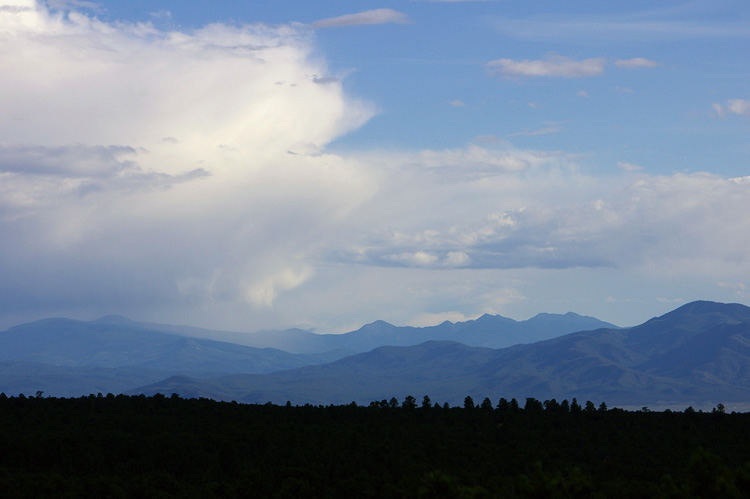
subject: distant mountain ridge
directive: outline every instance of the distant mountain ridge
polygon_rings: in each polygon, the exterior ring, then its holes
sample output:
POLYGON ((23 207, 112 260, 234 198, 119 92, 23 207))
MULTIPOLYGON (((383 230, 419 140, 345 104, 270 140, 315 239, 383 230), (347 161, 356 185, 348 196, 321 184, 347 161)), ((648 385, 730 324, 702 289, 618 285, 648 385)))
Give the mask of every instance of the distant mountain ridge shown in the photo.
POLYGON ((571 332, 601 328, 617 328, 615 325, 590 317, 569 312, 565 314, 540 314, 523 322, 497 315, 486 314, 474 320, 453 323, 448 320, 438 325, 425 327, 396 326, 380 320, 365 325, 357 330, 341 334, 318 334, 298 329, 244 333, 220 331, 189 327, 137 322, 118 316, 108 316, 93 322, 103 324, 123 324, 174 333, 192 337, 211 338, 257 348, 275 348, 292 353, 303 354, 319 353, 342 349, 351 353, 368 351, 381 346, 410 346, 433 340, 458 342, 473 346, 500 348, 522 343, 530 343, 563 335, 571 332))
POLYGON ((572 398, 602 400, 616 404, 698 404, 708 402, 747 402, 750 391, 750 308, 743 305, 706 302, 693 302, 638 326, 626 329, 607 328, 573 333, 533 344, 522 344, 502 349, 471 347, 457 343, 432 341, 410 347, 382 347, 324 365, 312 366, 261 376, 237 375, 195 383, 187 379, 171 380, 138 389, 147 393, 174 391, 186 395, 222 393, 226 397, 247 402, 342 403, 353 401, 364 403, 382 398, 429 395, 433 400, 460 403, 466 395, 497 398, 572 398))
POLYGON ((379 346, 406 346, 417 345, 426 341, 452 341, 471 346, 494 348, 502 348, 523 343, 531 343, 560 336, 571 332, 595 329, 605 327, 616 328, 616 326, 591 317, 583 316, 570 312, 566 314, 541 314, 524 321, 517 321, 498 315, 485 314, 474 320, 454 323, 447 321, 435 326, 425 327, 397 327, 383 321, 378 321, 364 326, 358 330, 341 335, 327 335, 328 344, 361 352, 368 351, 379 346))
POLYGON ((269 372, 334 360, 343 356, 346 352, 320 354, 300 355, 269 348, 262 349, 205 339, 191 338, 158 330, 147 329, 136 322, 120 320, 115 324, 99 321, 86 322, 59 318, 51 318, 13 327, 0 334, 0 361, 19 361, 70 367, 105 368, 133 367, 156 370, 163 372, 179 372, 196 375, 213 375, 254 372, 258 373, 269 372))
POLYGON ((610 404, 672 404, 680 406, 748 401, 750 390, 750 308, 745 305, 695 301, 632 328, 598 327, 563 333, 569 328, 607 323, 573 314, 542 314, 523 322, 489 314, 472 321, 421 328, 398 327, 379 320, 344 335, 321 335, 299 330, 247 334, 223 332, 260 342, 271 337, 283 343, 299 338, 304 350, 337 348, 322 354, 294 354, 271 348, 258 348, 195 337, 214 332, 197 328, 141 323, 113 315, 89 322, 53 318, 21 325, 0 333, 0 390, 8 393, 44 391, 47 395, 87 395, 87 391, 176 394, 246 402, 345 403, 428 395, 435 401, 460 404, 466 395, 478 398, 517 398, 603 400, 610 404), (480 344, 503 342, 513 344, 500 349, 480 344), (543 337, 544 341, 518 342, 543 337))
POLYGON ((455 323, 445 322, 441 325, 425 328, 397 327, 381 321, 366 325, 356 331, 341 335, 321 335, 297 329, 255 333, 242 333, 212 330, 193 327, 139 322, 113 314, 90 322, 59 318, 45 319, 13 327, 0 334, 0 389, 9 393, 27 391, 31 388, 53 395, 74 395, 77 384, 82 395, 93 386, 99 391, 119 392, 172 376, 189 376, 193 378, 215 377, 229 374, 268 373, 329 362, 383 345, 416 344, 432 337, 439 339, 460 337, 467 342, 510 344, 523 340, 529 341, 575 329, 580 325, 607 324, 595 319, 567 314, 539 316, 545 318, 519 322, 499 316, 484 316, 474 321, 455 323), (543 321, 548 328, 539 327, 543 321))

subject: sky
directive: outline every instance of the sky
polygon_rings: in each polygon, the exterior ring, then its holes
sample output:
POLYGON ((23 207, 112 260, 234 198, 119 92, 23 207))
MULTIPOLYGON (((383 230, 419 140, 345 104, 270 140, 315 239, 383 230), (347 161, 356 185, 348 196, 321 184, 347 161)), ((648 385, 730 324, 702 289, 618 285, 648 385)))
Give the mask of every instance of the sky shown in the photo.
POLYGON ((522 321, 542 312, 590 315, 623 326, 635 325, 696 299, 750 304, 750 5, 746 0, 605 2, 589 0, 401 1, 278 0, 273 2, 170 0, 128 1, 0 0, 0 329, 52 315, 87 320, 118 313, 132 319, 240 331, 300 327, 322 333, 341 333, 381 318, 393 324, 423 326, 472 319, 489 312, 522 321))

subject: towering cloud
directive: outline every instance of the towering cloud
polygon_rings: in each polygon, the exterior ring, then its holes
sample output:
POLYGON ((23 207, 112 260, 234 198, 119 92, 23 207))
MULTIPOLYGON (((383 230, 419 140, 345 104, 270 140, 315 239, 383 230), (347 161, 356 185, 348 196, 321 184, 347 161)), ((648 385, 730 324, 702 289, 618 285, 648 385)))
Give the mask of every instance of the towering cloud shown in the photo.
POLYGON ((149 24, 106 23, 82 13, 53 11, 30 0, 4 0, 0 12, 0 138, 0 247, 4 312, 60 307, 98 310, 113 299, 126 308, 170 303, 206 305, 228 303, 256 307, 271 306, 279 293, 302 284, 312 273, 304 258, 337 219, 367 198, 372 190, 367 172, 354 163, 319 153, 329 141, 365 122, 374 113, 370 105, 345 97, 339 78, 331 78, 322 59, 311 57, 311 34, 302 28, 258 25, 232 26, 215 24, 190 32, 161 31, 149 24))

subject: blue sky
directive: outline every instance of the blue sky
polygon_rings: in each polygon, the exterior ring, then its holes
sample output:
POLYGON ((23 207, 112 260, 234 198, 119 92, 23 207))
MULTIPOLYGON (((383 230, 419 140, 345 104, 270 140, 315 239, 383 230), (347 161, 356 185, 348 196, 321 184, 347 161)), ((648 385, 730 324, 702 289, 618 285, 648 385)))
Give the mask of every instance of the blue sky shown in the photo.
POLYGON ((540 312, 575 312, 630 326, 695 299, 749 303, 750 160, 750 5, 741 1, 664 1, 660 2, 442 1, 357 2, 284 0, 263 2, 0 0, 0 319, 0 328, 51 315, 90 319, 114 312, 136 319, 248 331, 295 326, 340 333, 379 318, 398 324, 425 325, 494 313, 522 320, 540 312))

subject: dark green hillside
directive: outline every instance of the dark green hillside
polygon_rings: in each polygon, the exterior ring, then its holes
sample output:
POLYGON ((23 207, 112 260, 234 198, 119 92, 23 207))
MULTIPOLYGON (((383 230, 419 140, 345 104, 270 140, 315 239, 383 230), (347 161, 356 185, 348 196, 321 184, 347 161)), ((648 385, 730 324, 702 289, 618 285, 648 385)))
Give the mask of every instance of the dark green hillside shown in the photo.
POLYGON ((750 492, 750 414, 725 414, 721 405, 710 413, 607 410, 605 404, 527 400, 474 401, 467 398, 461 408, 450 408, 409 397, 401 401, 394 399, 363 406, 302 406, 248 405, 172 397, 93 396, 75 399, 9 397, 0 396, 0 488, 3 498, 28 497, 378 497, 747 497, 750 492))

